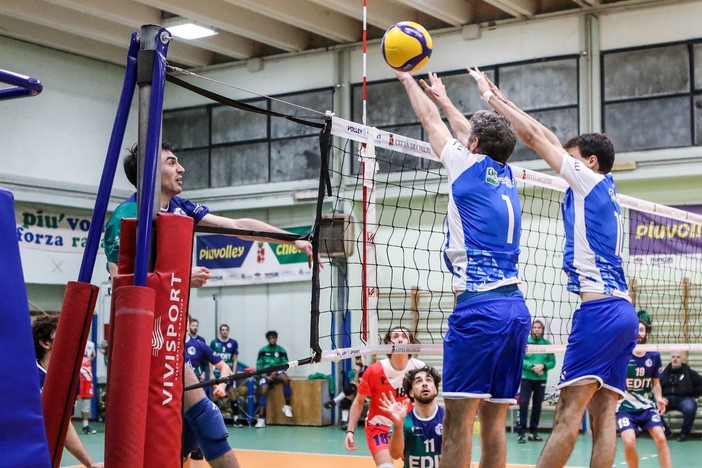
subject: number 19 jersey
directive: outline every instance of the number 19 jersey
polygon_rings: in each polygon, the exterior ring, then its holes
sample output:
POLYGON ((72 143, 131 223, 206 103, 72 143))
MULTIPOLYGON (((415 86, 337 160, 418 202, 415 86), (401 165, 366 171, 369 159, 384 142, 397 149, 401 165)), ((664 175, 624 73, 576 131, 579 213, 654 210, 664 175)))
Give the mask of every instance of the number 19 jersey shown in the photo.
POLYGON ((455 139, 445 145, 441 155, 441 163, 446 169, 450 186, 447 219, 447 237, 444 249, 444 260, 453 277, 453 291, 486 291, 519 282, 517 266, 519 254, 521 219, 520 199, 510 166, 500 163, 485 155, 473 154, 463 145, 455 139))

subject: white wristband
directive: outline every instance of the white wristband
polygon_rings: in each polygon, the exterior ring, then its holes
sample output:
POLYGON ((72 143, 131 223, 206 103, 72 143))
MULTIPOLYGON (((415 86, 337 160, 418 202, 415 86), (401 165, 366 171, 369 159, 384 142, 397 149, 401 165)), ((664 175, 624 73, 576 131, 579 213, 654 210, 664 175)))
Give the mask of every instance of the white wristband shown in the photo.
POLYGON ((490 97, 491 99, 494 95, 494 93, 492 91, 488 90, 481 95, 481 98, 487 103, 489 103, 490 97))
POLYGON ((483 79, 482 75, 475 71, 469 68, 468 67, 468 71, 471 76, 476 82, 481 80, 483 79))

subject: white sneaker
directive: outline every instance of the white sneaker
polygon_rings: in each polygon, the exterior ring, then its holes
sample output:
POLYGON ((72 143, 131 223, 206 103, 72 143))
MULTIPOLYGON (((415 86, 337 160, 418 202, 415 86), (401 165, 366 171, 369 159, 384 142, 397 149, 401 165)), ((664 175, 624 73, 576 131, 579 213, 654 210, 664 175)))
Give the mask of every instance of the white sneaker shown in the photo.
POLYGON ((255 423, 255 428, 265 428, 266 426, 266 424, 265 419, 261 418, 258 418, 256 424, 255 423))
POLYGON ((293 414, 292 409, 290 405, 284 405, 282 409, 282 410, 286 417, 291 418, 293 417, 293 414))

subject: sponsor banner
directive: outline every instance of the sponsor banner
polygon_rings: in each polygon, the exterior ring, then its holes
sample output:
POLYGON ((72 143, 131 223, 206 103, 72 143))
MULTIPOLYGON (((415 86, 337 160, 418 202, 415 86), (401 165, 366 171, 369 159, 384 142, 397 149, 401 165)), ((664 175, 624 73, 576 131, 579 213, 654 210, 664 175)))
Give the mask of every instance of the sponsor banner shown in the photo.
MULTIPOLYGON (((629 245, 630 256, 656 256, 661 257, 669 255, 696 254, 702 252, 702 225, 676 220, 634 210, 630 210, 630 222, 629 245)), ((702 205, 686 205, 675 207, 677 208, 695 213, 702 213, 702 205)))
MULTIPOLYGON (((292 244, 273 243, 243 240, 233 236, 201 234, 196 234, 195 261, 196 265, 208 268, 212 274, 212 278, 205 287, 300 281, 309 280, 312 276, 312 271, 307 262, 307 256, 292 244)), ((287 228, 288 231, 298 234, 310 233, 311 226, 304 227, 287 228)))
POLYGON ((368 140, 370 134, 374 139, 374 144, 378 147, 401 152, 407 154, 435 161, 436 157, 433 154, 430 143, 419 140, 395 134, 382 130, 376 129, 373 135, 371 135, 367 126, 334 116, 332 118, 332 134, 356 141, 362 143, 370 143, 368 140))
POLYGON ((15 207, 16 231, 17 238, 20 248, 43 250, 70 253, 83 253, 87 241, 87 237, 91 222, 91 216, 76 213, 69 210, 49 211, 30 204, 17 203, 15 207))

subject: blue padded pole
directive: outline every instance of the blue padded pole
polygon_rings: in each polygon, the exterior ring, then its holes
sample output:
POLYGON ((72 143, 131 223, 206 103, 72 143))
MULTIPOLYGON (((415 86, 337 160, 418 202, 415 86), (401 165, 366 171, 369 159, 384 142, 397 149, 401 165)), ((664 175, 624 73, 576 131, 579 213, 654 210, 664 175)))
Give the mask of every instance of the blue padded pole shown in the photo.
POLYGON ((117 167, 118 166, 120 149, 122 145, 136 84, 136 70, 138 47, 138 34, 133 32, 128 52, 125 77, 106 157, 103 169, 85 249, 78 277, 78 282, 90 283, 95 264, 106 213, 117 167))
POLYGON ((142 178, 141 191, 138 198, 138 219, 134 271, 134 286, 146 286, 147 276, 149 267, 152 235, 152 223, 154 216, 154 204, 157 200, 155 195, 161 193, 160 183, 156 187, 157 173, 160 169, 160 153, 161 127, 166 70, 166 57, 171 35, 165 28, 149 25, 142 27, 142 53, 151 49, 144 49, 144 44, 150 44, 154 41, 153 68, 151 79, 151 93, 147 124, 146 144, 144 150, 144 169, 142 178), (144 35, 155 33, 155 39, 144 35))
POLYGON ((40 81, 35 78, 18 74, 0 69, 0 82, 12 85, 12 87, 0 90, 0 100, 8 100, 18 98, 36 96, 43 90, 43 86, 40 81))
POLYGON ((42 411, 41 398, 29 311, 21 263, 20 252, 15 229, 15 211, 12 193, 0 188, 0 281, 0 295, 2 302, 0 309, 0 355, 9 357, 4 363, 5 376, 0 379, 0 449, 2 456, 1 466, 50 468, 51 464, 42 411))

